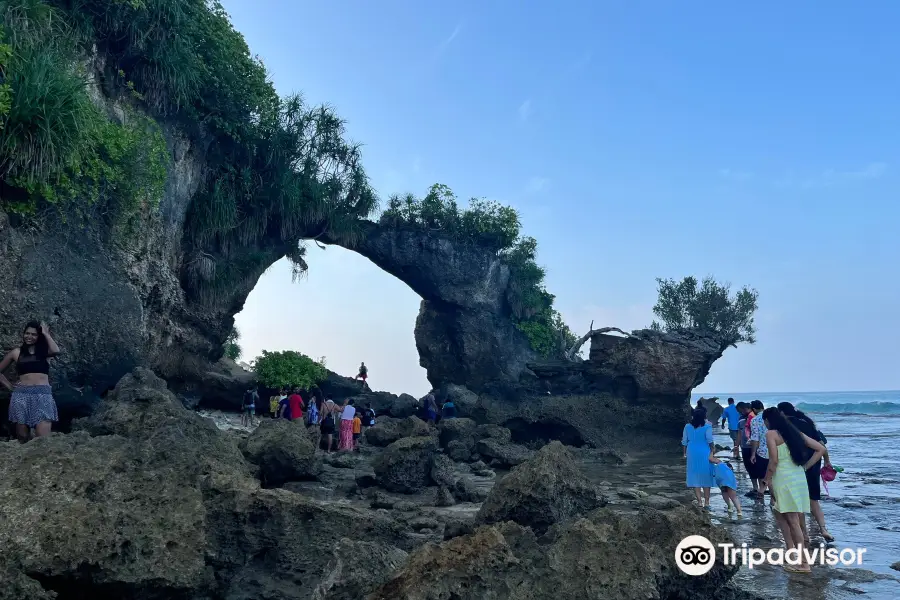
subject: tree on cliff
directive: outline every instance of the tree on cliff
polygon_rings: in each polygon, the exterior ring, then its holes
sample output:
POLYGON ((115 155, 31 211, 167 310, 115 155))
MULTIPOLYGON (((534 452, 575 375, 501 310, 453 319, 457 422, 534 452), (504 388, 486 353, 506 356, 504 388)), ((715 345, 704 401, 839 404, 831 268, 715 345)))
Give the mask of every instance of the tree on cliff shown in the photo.
POLYGON ((242 353, 242 349, 239 343, 240 337, 240 331, 235 327, 233 325, 226 339, 224 346, 224 355, 231 360, 236 361, 239 359, 242 353))
POLYGON ((658 279, 658 300, 652 311, 662 322, 653 321, 651 329, 670 332, 699 331, 714 334, 720 341, 722 349, 742 343, 755 344, 754 314, 757 309, 758 291, 744 286, 732 297, 729 284, 721 284, 709 275, 700 282, 694 277, 689 276, 678 282, 672 279, 658 279))
POLYGON ((303 389, 308 389, 327 378, 324 356, 317 361, 301 353, 294 351, 288 351, 272 352, 263 350, 262 355, 255 360, 254 369, 260 383, 269 388, 279 389, 289 387, 299 387, 303 389))
POLYGON ((460 209, 455 195, 447 185, 433 184, 425 197, 420 199, 411 194, 392 196, 380 220, 381 224, 393 227, 413 227, 440 231, 460 241, 471 243, 495 252, 511 270, 511 278, 506 296, 512 319, 517 328, 525 334, 533 350, 544 357, 561 358, 575 341, 576 337, 553 306, 555 297, 547 291, 544 282, 546 271, 536 263, 537 243, 533 237, 520 237, 521 225, 519 215, 515 209, 487 199, 473 197, 465 209, 460 209))

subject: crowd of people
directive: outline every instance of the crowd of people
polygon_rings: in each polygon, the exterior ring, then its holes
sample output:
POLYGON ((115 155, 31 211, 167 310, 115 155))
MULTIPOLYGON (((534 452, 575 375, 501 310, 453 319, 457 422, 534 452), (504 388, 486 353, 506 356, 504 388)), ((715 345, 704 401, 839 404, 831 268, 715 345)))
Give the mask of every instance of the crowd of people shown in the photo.
MULTIPOLYGON (((375 426, 377 414, 369 401, 360 412, 353 397, 345 399, 341 405, 335 402, 332 395, 324 395, 295 387, 291 389, 282 389, 269 397, 267 416, 272 419, 283 419, 301 423, 308 428, 317 427, 319 443, 329 453, 335 451, 359 450, 359 441, 365 428, 375 426)), ((436 424, 440 419, 456 417, 456 406, 449 399, 439 407, 434 389, 421 400, 421 410, 417 411, 428 424, 436 424)), ((241 424, 245 427, 254 427, 254 417, 257 413, 260 400, 258 389, 254 384, 244 392, 241 408, 241 424)), ((367 370, 362 362, 358 378, 365 384, 367 370)))
MULTIPOLYGON (((699 400, 691 415, 691 422, 684 426, 682 441, 683 453, 687 467, 687 486, 693 489, 699 506, 709 510, 711 487, 719 487, 729 513, 734 510, 739 517, 743 514, 737 491, 737 480, 733 463, 744 470, 753 488, 746 493, 759 505, 763 505, 767 494, 771 497, 771 508, 788 548, 807 546, 810 540, 805 515, 810 512, 817 523, 822 538, 829 543, 835 539, 827 529, 820 501, 820 479, 823 460, 827 468, 832 469, 825 436, 818 429, 813 419, 786 401, 767 409, 759 399, 746 404, 730 398, 722 416, 721 427, 727 427, 732 441, 732 461, 724 461, 717 456, 713 439, 713 424, 708 421, 706 409, 699 400)), ((802 562, 796 566, 785 566, 785 570, 810 572, 810 564, 802 562)))

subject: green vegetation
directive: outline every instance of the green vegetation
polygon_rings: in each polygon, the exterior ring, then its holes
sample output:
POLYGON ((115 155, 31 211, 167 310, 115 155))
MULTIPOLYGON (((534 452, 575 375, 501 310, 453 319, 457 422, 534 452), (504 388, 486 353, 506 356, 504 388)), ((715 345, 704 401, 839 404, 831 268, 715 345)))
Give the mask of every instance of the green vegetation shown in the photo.
POLYGON ((659 297, 653 311, 662 322, 653 321, 651 329, 677 332, 694 330, 713 334, 720 340, 722 349, 742 343, 755 344, 754 314, 757 310, 758 291, 745 287, 731 297, 729 284, 720 284, 711 277, 706 277, 700 283, 695 277, 685 277, 680 283, 672 279, 657 279, 659 297))
POLYGON ((65 213, 88 219, 103 217, 110 226, 119 227, 127 223, 139 208, 155 205, 163 193, 168 159, 164 137, 154 121, 127 109, 122 123, 112 122, 91 99, 88 88, 88 75, 82 65, 74 59, 77 55, 76 37, 55 9, 40 0, 1 0, 0 21, 4 44, 0 44, 0 69, 4 78, 0 90, 0 178, 6 188, 1 202, 4 209, 23 216, 34 215, 44 204, 56 206, 65 213))
POLYGON ((236 327, 232 326, 224 344, 224 356, 236 362, 241 357, 242 353, 242 349, 239 343, 240 339, 240 332, 236 327))
POLYGON ((577 339, 553 307, 554 297, 544 286, 545 270, 536 263, 537 243, 533 237, 520 237, 521 224, 516 210, 493 201, 472 198, 467 209, 460 209, 455 195, 446 185, 434 184, 423 199, 410 194, 391 197, 381 217, 381 223, 392 227, 411 227, 439 230, 461 241, 473 243, 496 252, 511 269, 511 279, 506 298, 514 324, 528 337, 532 348, 543 357, 560 357, 577 339))
POLYGON ((213 301, 234 293, 234 288, 257 278, 271 260, 247 260, 242 256, 285 252, 299 273, 306 269, 300 238, 326 232, 335 240, 349 243, 358 235, 357 220, 370 214, 378 206, 360 161, 359 146, 344 140, 344 122, 326 107, 308 107, 299 96, 279 98, 261 61, 252 55, 242 35, 234 29, 220 2, 204 0, 53 0, 66 13, 87 47, 95 42, 111 66, 131 77, 132 90, 155 116, 175 120, 183 130, 203 142, 208 176, 205 185, 192 201, 187 220, 191 284, 201 300, 213 301))
POLYGON ((309 389, 325 379, 327 375, 324 356, 316 361, 305 355, 294 351, 273 352, 265 351, 255 360, 254 367, 259 382, 269 388, 277 389, 298 387, 302 389, 309 389))

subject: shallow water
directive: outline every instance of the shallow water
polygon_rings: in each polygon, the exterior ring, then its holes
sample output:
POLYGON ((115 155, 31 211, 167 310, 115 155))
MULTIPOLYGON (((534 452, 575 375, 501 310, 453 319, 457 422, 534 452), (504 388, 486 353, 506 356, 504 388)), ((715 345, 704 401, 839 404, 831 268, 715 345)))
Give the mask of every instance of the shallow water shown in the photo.
MULTIPOLYGON (((835 600, 860 596, 886 600, 900 597, 900 574, 889 567, 900 558, 900 466, 890 458, 893 454, 892 446, 900 432, 900 416, 850 416, 838 414, 813 414, 820 428, 827 434, 832 462, 846 469, 829 486, 831 498, 823 497, 823 505, 829 530, 836 537, 835 548, 862 547, 867 549, 862 567, 840 568, 814 565, 812 575, 788 574, 778 567, 741 567, 734 580, 741 587, 767 597, 803 600, 835 600)), ((689 503, 693 495, 685 486, 684 466, 678 441, 673 441, 670 452, 631 453, 623 466, 610 467, 602 457, 593 457, 590 451, 578 452, 579 462, 588 477, 605 488, 615 502, 631 502, 617 497, 614 490, 635 489, 689 503)), ((763 505, 743 496, 751 487, 742 464, 736 460, 735 465, 744 518, 729 517, 721 496, 713 490, 711 519, 726 528, 737 543, 762 548, 780 548, 783 544, 766 499, 763 505)), ((297 485, 297 491, 322 502, 349 501, 334 492, 333 482, 309 482, 297 485)), ((215 411, 202 411, 222 429, 244 432, 251 430, 240 425, 240 415, 215 411)), ((465 518, 474 517, 480 504, 458 504, 452 507, 427 509, 432 513, 465 518)), ((496 479, 472 477, 474 484, 487 490, 504 474, 498 471, 496 479)), ((714 442, 722 446, 731 445, 726 431, 715 429, 714 442)), ((811 533, 814 545, 822 541, 813 523, 811 533)), ((729 452, 719 452, 720 457, 729 458, 729 452)))
MULTIPOLYGON (((889 483, 873 483, 873 473, 859 469, 860 457, 852 450, 855 439, 838 437, 827 433, 833 462, 846 468, 830 486, 831 498, 823 498, 823 506, 829 531, 836 537, 835 549, 866 547, 862 566, 846 567, 813 566, 813 574, 787 574, 779 567, 763 565, 752 569, 742 566, 734 580, 740 587, 767 597, 805 600, 840 599, 860 596, 886 600, 900 597, 900 574, 889 567, 900 558, 900 487, 889 483)), ((685 469, 680 447, 676 441, 670 453, 650 452, 630 455, 625 465, 617 467, 605 466, 586 457, 581 460, 582 467, 591 479, 609 490, 632 488, 684 501, 694 496, 685 486, 685 469)), ((769 506, 769 497, 762 504, 742 495, 752 488, 740 460, 735 465, 743 514, 742 518, 729 516, 720 493, 713 489, 711 519, 726 528, 736 543, 766 549, 784 547, 769 506)), ((714 434, 715 443, 723 446, 731 444, 726 431, 717 429, 714 434)), ((812 524, 810 531, 814 545, 824 542, 818 534, 817 526, 812 524)), ((719 452, 720 457, 728 459, 730 452, 719 452)), ((822 419, 821 427, 831 426, 827 419, 822 419)))

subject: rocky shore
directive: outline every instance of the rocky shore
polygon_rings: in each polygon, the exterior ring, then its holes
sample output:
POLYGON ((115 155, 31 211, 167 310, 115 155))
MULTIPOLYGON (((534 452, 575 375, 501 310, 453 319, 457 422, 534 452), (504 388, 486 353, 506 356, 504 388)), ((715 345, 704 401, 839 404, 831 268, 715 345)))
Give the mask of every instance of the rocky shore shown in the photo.
POLYGON ((718 565, 704 577, 686 577, 675 566, 671 550, 684 535, 701 534, 718 541, 728 536, 680 492, 667 495, 625 492, 595 484, 575 465, 586 457, 611 468, 622 459, 604 450, 565 447, 559 442, 528 447, 513 442, 511 430, 462 418, 432 429, 414 417, 385 419, 367 432, 362 452, 326 455, 316 451, 311 433, 295 422, 265 421, 252 432, 224 429, 189 409, 150 370, 138 369, 121 380, 90 417, 74 421, 72 431, 24 444, 0 443, 0 568, 5 576, 0 598, 182 598, 189 599, 314 598, 318 599, 457 598, 731 598, 740 593, 727 584, 735 569, 718 565))

